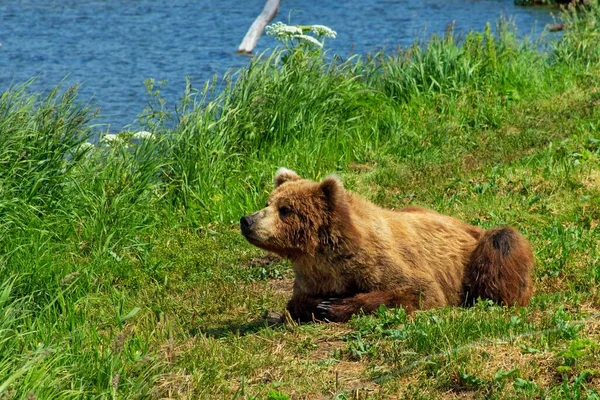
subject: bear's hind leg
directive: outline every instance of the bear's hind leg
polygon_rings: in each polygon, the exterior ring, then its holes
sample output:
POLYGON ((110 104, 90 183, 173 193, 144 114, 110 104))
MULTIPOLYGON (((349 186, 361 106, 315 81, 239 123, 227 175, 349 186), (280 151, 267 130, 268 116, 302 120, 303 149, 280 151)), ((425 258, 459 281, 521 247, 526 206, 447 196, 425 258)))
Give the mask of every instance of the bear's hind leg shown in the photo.
POLYGON ((319 319, 327 320, 333 322, 345 322, 349 320, 353 314, 360 312, 369 313, 376 311, 382 305, 391 308, 402 306, 406 312, 412 312, 420 309, 441 306, 445 305, 444 301, 438 298, 435 294, 433 290, 416 290, 412 288, 406 289, 398 289, 391 291, 376 291, 358 294, 354 296, 340 299, 333 299, 321 302, 317 307, 317 313, 314 315, 319 319))
POLYGON ((473 305, 478 298, 490 299, 499 304, 526 306, 529 302, 533 290, 532 277, 534 258, 529 242, 518 232, 509 226, 487 230, 472 255, 464 277, 465 305, 473 305))

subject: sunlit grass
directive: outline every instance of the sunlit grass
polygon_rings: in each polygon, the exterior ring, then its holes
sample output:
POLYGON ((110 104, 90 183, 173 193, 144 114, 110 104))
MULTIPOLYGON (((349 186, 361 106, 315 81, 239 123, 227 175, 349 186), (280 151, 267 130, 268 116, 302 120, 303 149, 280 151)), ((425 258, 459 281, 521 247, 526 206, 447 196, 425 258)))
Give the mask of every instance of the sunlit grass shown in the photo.
POLYGON ((449 35, 395 53, 342 59, 315 48, 284 48, 254 59, 249 67, 232 73, 223 92, 186 93, 176 113, 168 116, 156 90, 144 120, 150 133, 122 132, 113 137, 93 130, 93 109, 77 100, 75 89, 55 90, 47 98, 29 94, 27 85, 16 87, 0 95, 0 398, 250 398, 323 397, 327 398, 444 397, 448 396, 558 398, 598 395, 600 243, 600 88, 597 8, 585 14, 571 16, 571 29, 561 41, 541 52, 538 43, 520 42, 509 24, 501 23, 495 36, 490 28, 459 41, 449 35), (450 308, 406 315, 400 310, 382 310, 373 316, 358 316, 348 324, 269 326, 263 315, 282 310, 291 290, 292 273, 287 262, 265 258, 237 233, 238 217, 261 206, 270 191, 273 172, 280 166, 291 167, 310 179, 337 172, 350 189, 384 206, 424 205, 484 227, 505 224, 515 225, 531 239, 536 254, 535 297, 526 309, 506 309, 483 303, 472 309, 450 308), (177 121, 169 130, 165 117, 177 121))

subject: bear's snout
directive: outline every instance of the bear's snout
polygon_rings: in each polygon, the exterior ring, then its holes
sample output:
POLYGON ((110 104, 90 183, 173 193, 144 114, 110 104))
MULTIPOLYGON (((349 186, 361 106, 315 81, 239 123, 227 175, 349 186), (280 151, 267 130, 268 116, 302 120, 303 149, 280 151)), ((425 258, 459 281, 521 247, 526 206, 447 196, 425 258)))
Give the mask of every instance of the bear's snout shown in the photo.
POLYGON ((251 230, 252 224, 253 226, 255 222, 255 218, 254 215, 246 215, 248 216, 243 216, 240 220, 240 227, 243 234, 245 235, 251 230))

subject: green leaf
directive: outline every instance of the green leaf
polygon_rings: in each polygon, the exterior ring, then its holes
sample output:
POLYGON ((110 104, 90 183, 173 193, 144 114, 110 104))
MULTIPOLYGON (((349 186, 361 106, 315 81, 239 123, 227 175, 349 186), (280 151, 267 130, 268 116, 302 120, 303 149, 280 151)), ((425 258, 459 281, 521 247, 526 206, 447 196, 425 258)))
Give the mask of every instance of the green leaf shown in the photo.
POLYGON ((121 318, 121 323, 122 323, 132 318, 140 311, 140 307, 137 307, 137 306, 133 308, 128 314, 121 318))

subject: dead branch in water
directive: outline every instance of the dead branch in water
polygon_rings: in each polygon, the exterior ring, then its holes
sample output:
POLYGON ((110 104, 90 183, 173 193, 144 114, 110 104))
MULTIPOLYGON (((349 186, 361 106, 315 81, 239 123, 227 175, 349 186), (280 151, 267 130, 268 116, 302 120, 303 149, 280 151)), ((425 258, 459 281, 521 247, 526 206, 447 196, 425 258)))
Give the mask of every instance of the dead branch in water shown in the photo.
POLYGON ((261 13, 252 24, 237 50, 237 53, 251 53, 255 47, 265 27, 276 15, 279 9, 280 0, 267 0, 265 5, 261 13))

